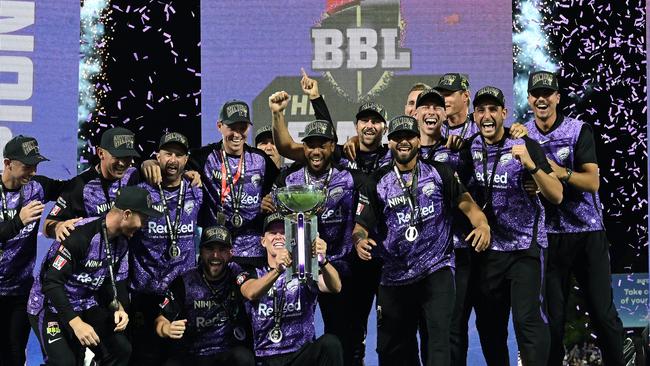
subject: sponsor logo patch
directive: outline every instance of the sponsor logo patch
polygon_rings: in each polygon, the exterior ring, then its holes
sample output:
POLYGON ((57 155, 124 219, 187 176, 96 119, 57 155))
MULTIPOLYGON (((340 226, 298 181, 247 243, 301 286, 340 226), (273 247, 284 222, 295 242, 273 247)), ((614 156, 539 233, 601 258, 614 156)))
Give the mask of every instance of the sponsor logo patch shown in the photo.
POLYGON ((46 330, 46 333, 50 336, 54 336, 61 333, 61 331, 58 322, 54 321, 56 322, 48 322, 46 330))
POLYGON ((67 260, 59 255, 57 255, 57 256, 54 261, 53 260, 52 266, 58 270, 61 270, 63 266, 67 263, 67 260))

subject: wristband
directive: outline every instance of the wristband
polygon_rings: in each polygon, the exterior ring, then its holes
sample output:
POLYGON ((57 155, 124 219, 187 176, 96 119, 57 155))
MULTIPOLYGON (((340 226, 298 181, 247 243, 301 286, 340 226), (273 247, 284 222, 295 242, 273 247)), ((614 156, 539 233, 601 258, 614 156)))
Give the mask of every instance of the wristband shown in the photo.
POLYGON ((325 259, 321 262, 319 262, 319 268, 323 268, 324 267, 331 262, 329 260, 326 256, 325 259))
POLYGON ((532 169, 527 171, 531 174, 532 175, 533 175, 538 172, 540 168, 537 166, 536 166, 532 169))

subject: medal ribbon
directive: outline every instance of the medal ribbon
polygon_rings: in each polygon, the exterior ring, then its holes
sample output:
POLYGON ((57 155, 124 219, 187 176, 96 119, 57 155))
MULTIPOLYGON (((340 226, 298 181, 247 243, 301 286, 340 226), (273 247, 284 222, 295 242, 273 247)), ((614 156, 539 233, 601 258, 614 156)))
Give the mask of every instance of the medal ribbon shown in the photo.
POLYGON ((409 204, 410 214, 409 227, 416 227, 416 216, 419 209, 416 196, 417 194, 418 181, 419 169, 419 164, 417 161, 415 166, 411 172, 412 174, 412 183, 410 187, 406 187, 406 182, 401 178, 401 174, 399 170, 396 165, 393 165, 394 171, 396 175, 396 178, 403 192, 404 196, 406 196, 409 204))
MULTIPOLYGON (((102 238, 105 244, 105 249, 104 249, 108 266, 109 276, 111 283, 111 287, 113 294, 113 300, 117 305, 117 290, 115 280, 116 282, 113 267, 113 259, 111 247, 111 243, 109 242, 108 237, 105 217, 102 221, 102 238)), ((119 309, 117 309, 111 309, 115 311, 119 309)))
MULTIPOLYGON (((484 188, 484 197, 485 201, 482 208, 485 209, 489 203, 491 203, 496 170, 498 164, 503 151, 502 149, 505 143, 506 137, 504 136, 502 140, 497 144, 498 149, 493 163, 492 168, 491 174, 489 178, 489 182, 485 183, 484 188)), ((488 178, 488 154, 487 145, 483 137, 481 137, 482 141, 482 153, 483 157, 482 161, 483 169, 484 183, 488 178)))
POLYGON ((181 213, 183 209, 184 205, 185 195, 184 181, 182 178, 179 190, 174 222, 171 221, 171 217, 170 211, 168 205, 167 199, 161 184, 158 185, 159 189, 159 193, 163 204, 163 209, 169 236, 170 243, 170 247, 176 245, 178 240, 178 228, 180 224, 181 220, 181 213))
POLYGON ((245 157, 243 152, 241 155, 237 170, 234 176, 232 175, 225 151, 222 148, 221 153, 222 157, 221 176, 221 204, 223 205, 227 196, 231 192, 233 192, 232 205, 234 213, 233 216, 238 214, 241 203, 241 197, 243 193, 243 184, 239 185, 235 194, 235 186, 242 177, 243 179, 245 172, 245 157))

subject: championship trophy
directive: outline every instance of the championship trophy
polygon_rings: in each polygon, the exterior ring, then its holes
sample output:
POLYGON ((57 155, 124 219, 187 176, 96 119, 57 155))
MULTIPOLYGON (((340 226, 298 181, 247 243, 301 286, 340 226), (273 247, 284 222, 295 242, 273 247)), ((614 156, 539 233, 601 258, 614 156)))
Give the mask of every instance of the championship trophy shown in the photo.
POLYGON ((318 281, 319 265, 319 258, 312 255, 312 245, 318 234, 317 213, 326 200, 326 192, 313 185, 300 185, 284 187, 277 189, 275 197, 280 211, 284 216, 285 230, 285 246, 292 256, 292 267, 286 269, 288 278, 298 278, 302 283, 309 280, 318 281))

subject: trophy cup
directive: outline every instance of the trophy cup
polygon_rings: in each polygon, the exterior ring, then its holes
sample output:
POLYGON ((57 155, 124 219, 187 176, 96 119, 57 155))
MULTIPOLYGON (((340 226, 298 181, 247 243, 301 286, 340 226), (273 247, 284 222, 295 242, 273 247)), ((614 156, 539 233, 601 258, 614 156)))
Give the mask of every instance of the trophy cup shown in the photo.
POLYGON ((312 244, 318 235, 317 218, 317 213, 326 200, 326 192, 313 185, 301 185, 284 187, 277 189, 275 197, 280 211, 285 217, 285 247, 291 253, 293 260, 291 268, 287 268, 287 275, 291 278, 297 278, 302 282, 318 280, 319 258, 312 256, 312 244))

